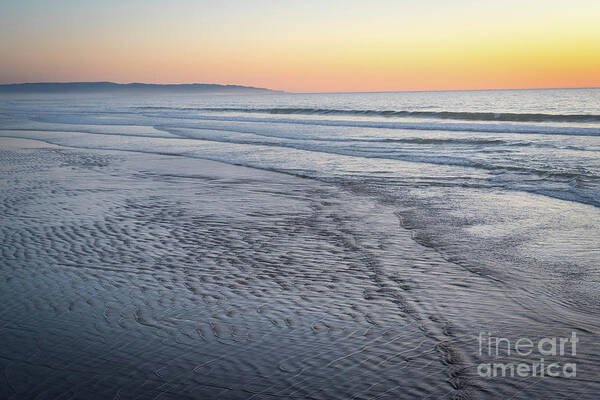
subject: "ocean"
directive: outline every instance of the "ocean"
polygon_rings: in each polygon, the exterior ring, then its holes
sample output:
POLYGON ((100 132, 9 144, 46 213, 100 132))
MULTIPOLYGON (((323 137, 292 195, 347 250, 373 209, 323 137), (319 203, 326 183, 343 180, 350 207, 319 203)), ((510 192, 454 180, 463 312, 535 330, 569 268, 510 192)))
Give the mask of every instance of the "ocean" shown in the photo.
POLYGON ((378 398, 595 398, 600 392, 600 313, 600 89, 545 89, 533 90, 233 95, 4 95, 0 97, 0 163, 3 176, 0 233, 3 255, 0 282, 5 350, 0 349, 0 367, 5 371, 2 398, 51 397, 50 393, 85 393, 87 398, 287 398, 349 399, 378 398), (524 356, 514 346, 482 347, 485 338, 503 338, 514 345, 519 339, 570 338, 577 337, 577 354, 547 354, 539 348, 524 356), (484 376, 486 365, 494 363, 530 364, 556 362, 562 376, 484 376), (576 364, 576 376, 565 376, 564 364, 576 364))

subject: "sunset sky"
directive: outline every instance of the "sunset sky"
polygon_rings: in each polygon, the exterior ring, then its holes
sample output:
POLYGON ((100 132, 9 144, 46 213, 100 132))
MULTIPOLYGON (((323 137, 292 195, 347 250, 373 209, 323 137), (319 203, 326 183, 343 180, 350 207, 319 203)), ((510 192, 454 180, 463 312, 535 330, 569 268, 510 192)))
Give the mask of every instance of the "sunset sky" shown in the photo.
POLYGON ((507 0, 501 1, 373 0, 369 1, 283 0, 162 1, 4 0, 0 2, 0 83, 52 81, 98 81, 162 83, 219 83, 248 85, 293 91, 368 91, 600 86, 600 1, 596 0, 507 0))

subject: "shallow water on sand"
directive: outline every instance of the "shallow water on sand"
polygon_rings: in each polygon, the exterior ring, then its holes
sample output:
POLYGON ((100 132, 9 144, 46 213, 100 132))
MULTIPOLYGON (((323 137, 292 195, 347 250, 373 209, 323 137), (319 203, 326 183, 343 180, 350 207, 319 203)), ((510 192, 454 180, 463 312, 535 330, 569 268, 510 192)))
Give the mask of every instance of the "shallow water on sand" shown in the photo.
POLYGON ((51 150, 2 151, 3 188, 2 211, 3 266, 1 274, 3 398, 46 398, 71 393, 80 398, 181 398, 182 394, 197 398, 347 398, 404 391, 419 397, 433 389, 440 394, 452 390, 446 385, 435 387, 447 378, 448 369, 439 361, 438 338, 423 331, 403 293, 385 272, 376 255, 390 238, 385 232, 358 232, 355 225, 361 220, 377 229, 379 221, 369 222, 373 204, 359 199, 348 203, 348 196, 332 186, 242 168, 162 156, 122 155, 51 150), (409 387, 396 387, 406 380, 417 383, 409 387))
POLYGON ((250 96, 185 95, 149 96, 3 96, 0 100, 0 235, 2 242, 0 281, 0 371, 0 398, 65 397, 94 398, 342 398, 596 398, 599 390, 600 212, 600 89, 559 89, 458 92, 276 95, 250 96), (577 363, 576 377, 481 377, 478 368, 488 362, 539 363, 540 352, 519 356, 514 345, 518 339, 569 338, 574 332, 579 340, 576 354, 543 357, 546 362, 577 363), (481 350, 480 334, 510 339, 512 347, 492 356, 481 350))
POLYGON ((411 209, 363 195, 356 188, 184 157, 58 148, 39 148, 39 142, 3 139, 0 160, 2 175, 1 209, 2 265, 0 272, 1 398, 141 398, 266 399, 271 398, 326 399, 563 397, 568 394, 590 399, 599 391, 594 321, 576 320, 582 338, 576 360, 579 369, 577 379, 497 378, 482 378, 477 375, 478 352, 477 335, 483 329, 507 336, 569 336, 571 327, 564 316, 579 317, 571 307, 552 314, 563 305, 536 302, 536 290, 524 294, 521 288, 453 259, 429 245, 409 223, 411 209))

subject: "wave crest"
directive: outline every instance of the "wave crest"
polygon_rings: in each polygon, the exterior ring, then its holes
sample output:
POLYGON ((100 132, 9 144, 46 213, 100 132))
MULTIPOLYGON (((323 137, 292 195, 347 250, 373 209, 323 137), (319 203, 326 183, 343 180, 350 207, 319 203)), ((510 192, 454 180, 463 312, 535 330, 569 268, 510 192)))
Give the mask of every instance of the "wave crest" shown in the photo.
POLYGON ((407 117, 481 121, 531 122, 600 122, 600 115, 592 114, 556 114, 534 113, 508 113, 474 112, 434 111, 382 110, 369 110, 317 108, 249 108, 219 107, 160 107, 144 106, 136 109, 191 111, 222 112, 275 114, 334 115, 368 116, 391 117, 407 117))

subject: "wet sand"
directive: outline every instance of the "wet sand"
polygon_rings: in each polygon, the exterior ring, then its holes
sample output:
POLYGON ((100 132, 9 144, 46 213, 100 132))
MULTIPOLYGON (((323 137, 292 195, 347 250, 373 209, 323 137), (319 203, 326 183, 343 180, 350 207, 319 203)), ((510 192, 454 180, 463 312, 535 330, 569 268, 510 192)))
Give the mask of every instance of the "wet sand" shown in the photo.
MULTIPOLYGON (((71 149, 28 140, 2 138, 0 143, 2 267, 0 271, 0 398, 15 399, 187 399, 354 399, 527 397, 549 389, 549 382, 523 379, 486 380, 477 376, 477 336, 482 328, 511 333, 546 332, 553 319, 526 312, 526 305, 516 305, 507 285, 453 263, 402 226, 398 207, 360 194, 347 187, 271 172, 185 157, 117 151, 71 149)), ((578 355, 582 374, 570 383, 550 381, 557 396, 578 387, 585 395, 597 389, 592 369, 597 355, 587 342, 578 355)))
POLYGON ((70 398, 105 399, 164 398, 243 399, 292 398, 397 398, 399 393, 420 397, 433 393, 441 395, 455 391, 447 382, 451 368, 441 359, 439 338, 427 331, 404 294, 411 284, 389 274, 376 253, 394 244, 394 215, 368 199, 352 196, 333 186, 299 178, 208 161, 156 155, 66 149, 30 141, 2 139, 2 268, 0 273, 1 331, 3 346, 0 352, 0 398, 70 398))

